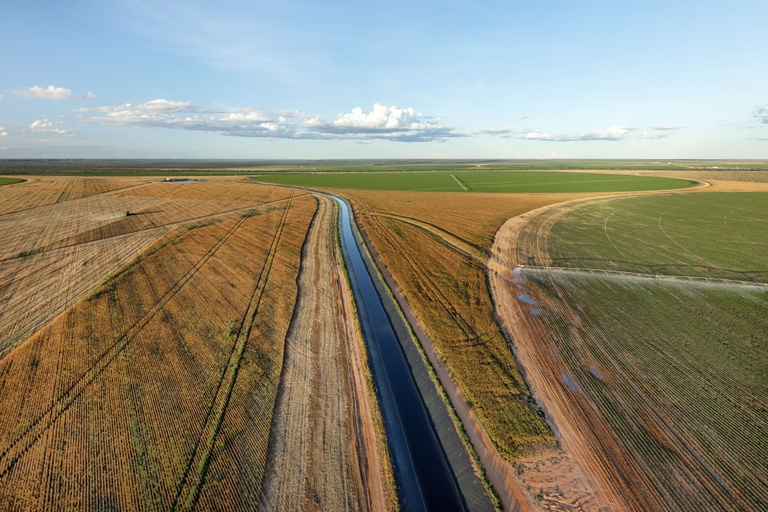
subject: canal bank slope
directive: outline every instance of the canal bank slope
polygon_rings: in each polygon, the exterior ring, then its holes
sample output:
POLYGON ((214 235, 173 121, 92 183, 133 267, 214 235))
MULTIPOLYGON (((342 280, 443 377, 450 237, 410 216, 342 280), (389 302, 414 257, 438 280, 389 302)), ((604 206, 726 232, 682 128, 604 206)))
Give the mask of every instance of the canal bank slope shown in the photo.
POLYGON ((356 226, 352 225, 346 204, 338 200, 340 207, 340 228, 343 240, 354 239, 355 246, 342 243, 353 287, 359 294, 362 280, 371 279, 373 288, 368 293, 378 297, 386 315, 382 321, 394 331, 397 351, 382 352, 375 338, 383 336, 378 328, 374 329, 368 316, 371 312, 365 304, 358 304, 364 331, 368 328, 367 338, 374 342, 369 345, 371 361, 386 422, 390 419, 387 430, 391 449, 396 462, 402 502, 405 509, 441 508, 479 510, 493 510, 493 505, 474 469, 472 461, 458 433, 448 410, 433 382, 406 321, 398 308, 362 240, 356 226), (404 406, 392 403, 392 399, 398 399, 408 392, 400 387, 408 376, 401 373, 388 373, 380 367, 384 360, 397 356, 399 352, 418 392, 416 399, 425 412, 413 410, 414 405, 404 406), (427 423, 415 432, 408 432, 422 414, 426 414, 427 423), (352 252, 360 248, 358 257, 362 259, 356 269, 352 252), (451 497, 451 486, 459 491, 459 501, 451 497), (430 429, 436 440, 424 438, 430 429), (391 424, 392 418, 397 418, 401 426, 391 424), (411 487, 418 484, 419 493, 411 487), (442 482, 435 479, 442 473, 442 482), (437 441, 437 445, 427 449, 437 441))

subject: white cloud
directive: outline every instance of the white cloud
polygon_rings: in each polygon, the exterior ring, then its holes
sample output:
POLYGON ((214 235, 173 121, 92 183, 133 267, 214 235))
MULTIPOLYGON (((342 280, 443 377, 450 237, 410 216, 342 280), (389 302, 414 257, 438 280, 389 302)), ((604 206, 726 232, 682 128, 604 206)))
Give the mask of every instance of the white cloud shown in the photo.
POLYGON ((37 98, 64 101, 77 99, 70 89, 50 85, 46 88, 38 86, 33 86, 25 90, 13 91, 19 96, 29 98, 37 98))
POLYGON ((351 112, 338 115, 336 120, 331 123, 332 126, 338 128, 355 128, 379 130, 412 129, 417 129, 432 126, 432 124, 422 122, 422 115, 411 108, 402 108, 375 103, 371 111, 367 113, 363 112, 361 108, 354 108, 351 112))
POLYGON ((627 137, 634 128, 626 126, 619 126, 615 125, 605 130, 567 134, 553 134, 537 130, 526 130, 521 132, 522 134, 521 138, 528 140, 555 141, 592 141, 596 140, 611 141, 621 140, 627 137))
POLYGON ((756 117, 764 124, 768 124, 768 104, 756 107, 753 113, 755 117, 756 117))
POLYGON ((66 135, 70 133, 68 130, 56 127, 61 123, 51 121, 46 118, 42 119, 36 120, 30 124, 27 128, 28 131, 43 133, 47 133, 61 135, 66 135))
POLYGON ((354 108, 351 112, 339 114, 335 120, 329 123, 323 124, 316 121, 312 128, 318 132, 338 138, 346 138, 381 139, 412 142, 442 141, 448 138, 465 136, 466 135, 448 126, 440 125, 440 119, 423 115, 411 107, 403 108, 375 103, 370 112, 365 112, 359 107, 354 108))
POLYGON ((440 124, 440 119, 424 116, 412 108, 405 108, 375 104, 370 112, 364 112, 359 108, 338 115, 334 121, 328 122, 321 116, 308 114, 293 110, 282 110, 275 113, 256 108, 237 108, 219 112, 203 111, 189 102, 159 99, 134 105, 108 106, 78 110, 83 114, 94 114, 87 119, 103 124, 142 127, 158 127, 187 130, 209 131, 231 136, 306 139, 351 139, 366 140, 379 139, 410 142, 440 141, 450 137, 459 137, 465 134, 440 124))
POLYGON ((656 126, 652 127, 653 130, 662 131, 669 131, 678 130, 682 128, 682 126, 656 126))
POLYGON ((8 136, 8 133, 5 127, 1 126, 0 127, 0 137, 4 137, 8 136))
POLYGON ((14 91, 13 92, 18 96, 26 98, 33 98, 46 99, 60 101, 83 101, 95 98, 95 96, 92 92, 88 92, 84 98, 76 95, 69 89, 61 87, 57 87, 50 85, 47 87, 41 87, 36 85, 27 89, 14 91))

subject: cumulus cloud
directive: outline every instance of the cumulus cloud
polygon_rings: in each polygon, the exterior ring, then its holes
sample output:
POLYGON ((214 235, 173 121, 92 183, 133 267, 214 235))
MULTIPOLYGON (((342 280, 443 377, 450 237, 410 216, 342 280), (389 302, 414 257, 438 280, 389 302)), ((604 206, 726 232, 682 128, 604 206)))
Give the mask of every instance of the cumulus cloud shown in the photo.
POLYGON ((4 137, 8 136, 8 133, 5 127, 1 126, 0 127, 0 137, 4 137))
POLYGON ((756 107, 753 113, 755 117, 756 117, 764 124, 768 124, 768 104, 756 107))
POLYGON ((414 142, 441 141, 448 138, 465 136, 464 134, 448 126, 440 125, 440 118, 425 116, 411 107, 403 108, 375 103, 370 112, 364 112, 361 108, 357 107, 346 113, 340 113, 334 121, 326 123, 319 119, 313 119, 311 125, 304 123, 305 127, 334 138, 384 139, 388 140, 414 142))
POLYGON ((619 126, 615 125, 605 130, 567 134, 553 134, 537 130, 526 130, 522 131, 521 138, 527 140, 556 141, 592 141, 596 140, 609 141, 614 141, 626 138, 634 129, 627 126, 619 126))
POLYGON ((96 98, 92 92, 88 92, 85 97, 80 97, 76 95, 69 89, 61 87, 57 87, 50 85, 47 87, 41 87, 36 85, 23 90, 12 91, 17 95, 26 98, 36 98, 60 101, 78 101, 96 98))
POLYGON ((255 108, 237 108, 224 111, 204 111, 188 102, 159 99, 143 103, 101 107, 80 110, 89 120, 103 124, 140 127, 160 127, 174 129, 208 131, 230 136, 308 139, 354 139, 366 141, 376 139, 411 142, 438 141, 465 135, 452 128, 441 124, 440 119, 422 115, 414 109, 375 104, 370 112, 365 112, 360 108, 354 108, 349 112, 339 114, 334 121, 326 121, 322 116, 308 114, 295 110, 284 110, 273 112, 255 108))
POLYGON ((30 124, 26 130, 41 133, 47 133, 61 135, 66 135, 70 133, 69 130, 64 129, 56 127, 61 123, 51 121, 47 118, 36 120, 30 124))

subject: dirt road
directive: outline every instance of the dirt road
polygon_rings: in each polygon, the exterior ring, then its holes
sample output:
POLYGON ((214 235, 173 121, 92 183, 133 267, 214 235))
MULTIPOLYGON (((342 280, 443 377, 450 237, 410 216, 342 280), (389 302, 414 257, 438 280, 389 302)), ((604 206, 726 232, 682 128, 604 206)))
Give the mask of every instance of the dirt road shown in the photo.
POLYGON ((380 469, 381 462, 371 416, 377 407, 371 407, 363 375, 359 373, 363 367, 355 330, 344 327, 354 325, 349 299, 343 295, 346 285, 341 279, 339 260, 334 242, 334 208, 330 198, 318 195, 319 207, 305 246, 299 282, 299 296, 287 340, 277 404, 272 426, 260 508, 266 510, 374 510, 388 508, 386 485, 380 469))
POLYGON ((540 208, 508 220, 497 233, 492 249, 492 257, 489 262, 489 281, 501 326, 514 341, 515 355, 525 371, 525 378, 537 399, 546 411, 548 419, 564 451, 564 457, 572 469, 571 474, 561 474, 555 481, 551 478, 540 481, 544 474, 533 474, 528 477, 537 482, 534 487, 557 483, 558 493, 549 495, 554 499, 545 504, 551 509, 569 510, 568 502, 579 502, 581 509, 596 510, 642 510, 657 509, 661 506, 644 487, 625 451, 621 448, 614 434, 594 407, 582 394, 568 386, 569 379, 552 377, 568 375, 568 370, 561 359, 555 356, 557 349, 538 321, 538 317, 529 313, 519 297, 522 292, 529 293, 525 280, 513 273, 520 257, 531 257, 539 261, 546 261, 548 255, 537 244, 555 221, 576 204, 585 204, 582 200, 540 208), (520 235, 530 231, 532 225, 535 241, 520 235))

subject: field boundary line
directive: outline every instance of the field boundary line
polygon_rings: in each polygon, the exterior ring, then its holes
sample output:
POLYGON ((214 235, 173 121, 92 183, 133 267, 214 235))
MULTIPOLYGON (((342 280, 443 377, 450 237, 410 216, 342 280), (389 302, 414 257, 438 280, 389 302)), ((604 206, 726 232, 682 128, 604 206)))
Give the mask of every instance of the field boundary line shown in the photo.
POLYGON ((450 175, 462 188, 465 192, 469 192, 470 190, 463 182, 452 173, 450 173, 450 175))
POLYGON ((679 276, 652 274, 627 271, 622 271, 573 267, 546 266, 536 265, 525 265, 521 264, 514 267, 509 267, 515 270, 520 269, 524 271, 542 272, 549 272, 556 271, 565 273, 582 274, 600 274, 617 277, 626 276, 657 281, 661 280, 670 281, 690 281, 706 283, 748 287, 768 287, 768 283, 757 282, 753 281, 734 280, 722 278, 690 276, 679 276))
POLYGON ((89 387, 117 358, 125 350, 141 331, 154 317, 207 262, 247 219, 244 217, 239 220, 204 256, 178 281, 139 319, 120 335, 116 339, 95 361, 86 371, 65 390, 28 426, 0 453, 0 479, 6 476, 17 462, 40 438, 54 423, 89 387))
POLYGON ((274 262, 295 192, 292 191, 271 244, 268 255, 260 272, 256 286, 252 292, 248 307, 241 321, 228 363, 219 382, 217 390, 208 412, 200 435, 188 463, 187 468, 180 484, 171 510, 194 510, 196 506, 206 478, 213 449, 231 397, 245 350, 274 262))

